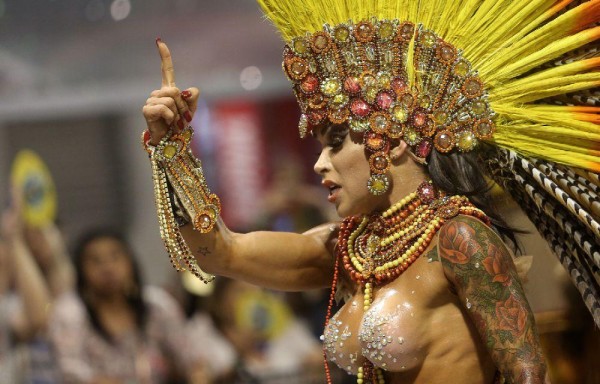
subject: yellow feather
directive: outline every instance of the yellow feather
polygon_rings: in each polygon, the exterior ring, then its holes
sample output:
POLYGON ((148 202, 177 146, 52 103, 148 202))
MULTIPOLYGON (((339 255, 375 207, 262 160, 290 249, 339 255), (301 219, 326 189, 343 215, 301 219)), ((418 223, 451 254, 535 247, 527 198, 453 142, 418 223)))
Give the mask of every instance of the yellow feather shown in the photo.
POLYGON ((537 111, 534 109, 506 108, 501 112, 506 113, 511 113, 513 117, 519 121, 533 121, 545 125, 543 131, 537 131, 533 130, 526 132, 527 135, 534 134, 539 137, 544 137, 551 138, 557 135, 564 136, 568 136, 573 139, 581 139, 596 143, 600 149, 600 126, 593 123, 580 121, 572 119, 573 120, 564 121, 565 112, 561 111, 550 112, 548 111, 537 111))
MULTIPOLYGON (((546 98, 600 86, 599 58, 582 60, 541 70, 534 70, 551 62, 564 54, 600 39, 600 27, 593 25, 600 22, 600 0, 589 0, 559 15, 558 13, 575 0, 320 0, 258 0, 266 15, 277 26, 286 42, 295 37, 322 30, 323 24, 334 25, 350 21, 357 22, 375 17, 382 19, 395 19, 412 22, 434 32, 459 49, 477 71, 488 92, 490 105, 497 115, 495 119, 497 128, 493 141, 504 147, 512 149, 524 155, 535 156, 589 169, 599 169, 600 127, 596 109, 573 111, 571 107, 532 104, 546 98)), ((415 84, 420 77, 414 66, 414 35, 405 62, 410 86, 415 84)))
POLYGON ((533 102, 545 98, 587 89, 592 89, 600 86, 600 73, 588 73, 578 75, 555 78, 543 81, 530 82, 526 87, 515 87, 511 89, 493 90, 490 94, 490 101, 497 104, 518 103, 522 103, 533 102))

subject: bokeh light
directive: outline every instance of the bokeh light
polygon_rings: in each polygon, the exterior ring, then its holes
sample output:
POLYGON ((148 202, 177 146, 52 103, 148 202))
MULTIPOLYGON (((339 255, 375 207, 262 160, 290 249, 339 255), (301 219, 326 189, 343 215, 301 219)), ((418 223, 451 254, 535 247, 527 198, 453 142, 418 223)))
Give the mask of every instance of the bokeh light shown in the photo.
POLYGON ((241 71, 240 78, 240 82, 243 88, 247 90, 254 90, 258 88, 262 83, 263 78, 261 70, 255 66, 248 66, 241 71))
POLYGON ((120 21, 128 17, 131 11, 131 4, 130 0, 114 0, 110 6, 110 10, 112 18, 116 21, 120 21))

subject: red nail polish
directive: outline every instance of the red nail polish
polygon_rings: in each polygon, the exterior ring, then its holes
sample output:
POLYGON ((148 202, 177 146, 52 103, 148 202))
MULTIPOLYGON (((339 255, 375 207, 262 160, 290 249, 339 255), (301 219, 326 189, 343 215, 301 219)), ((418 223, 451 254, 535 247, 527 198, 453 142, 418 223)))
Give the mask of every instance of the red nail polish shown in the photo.
POLYGON ((182 131, 184 128, 184 124, 183 120, 179 119, 177 122, 177 124, 182 131))
POLYGON ((162 42, 161 38, 159 36, 155 41, 158 46, 159 42, 162 42))
POLYGON ((189 122, 193 121, 192 120, 192 117, 190 113, 188 112, 190 111, 185 111, 184 114, 185 119, 189 122))
POLYGON ((181 92, 181 97, 185 99, 188 99, 192 95, 190 91, 189 90, 185 90, 181 92))

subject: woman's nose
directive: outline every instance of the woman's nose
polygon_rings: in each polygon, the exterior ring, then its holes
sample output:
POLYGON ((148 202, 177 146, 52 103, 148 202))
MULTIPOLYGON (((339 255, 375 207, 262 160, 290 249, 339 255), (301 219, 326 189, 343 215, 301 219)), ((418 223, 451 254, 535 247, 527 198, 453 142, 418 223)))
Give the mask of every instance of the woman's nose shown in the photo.
POLYGON ((322 175, 331 169, 330 165, 330 161, 327 149, 326 148, 321 151, 321 152, 317 160, 314 165, 314 170, 316 174, 322 175))

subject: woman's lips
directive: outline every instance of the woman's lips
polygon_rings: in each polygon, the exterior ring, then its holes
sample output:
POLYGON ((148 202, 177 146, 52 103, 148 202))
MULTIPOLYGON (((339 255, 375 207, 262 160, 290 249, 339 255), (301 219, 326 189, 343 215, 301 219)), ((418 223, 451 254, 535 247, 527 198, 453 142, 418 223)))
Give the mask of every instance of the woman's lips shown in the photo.
POLYGON ((328 201, 332 203, 334 203, 338 197, 339 193, 339 191, 341 188, 339 185, 334 182, 330 180, 322 180, 322 185, 329 190, 328 201))
POLYGON ((342 188, 337 186, 329 189, 328 201, 332 203, 334 203, 336 200, 338 196, 339 190, 342 188))

